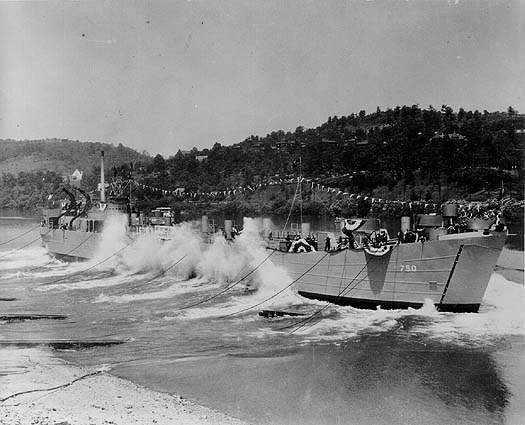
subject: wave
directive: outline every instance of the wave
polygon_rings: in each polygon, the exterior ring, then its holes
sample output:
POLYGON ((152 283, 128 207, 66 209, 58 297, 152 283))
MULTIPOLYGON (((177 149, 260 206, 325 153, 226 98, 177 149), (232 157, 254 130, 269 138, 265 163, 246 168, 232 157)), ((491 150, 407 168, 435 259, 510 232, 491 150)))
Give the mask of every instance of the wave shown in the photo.
MULTIPOLYGON (((15 249, 8 251, 2 251, 2 255, 0 258, 0 269, 5 272, 14 270, 22 272, 26 269, 33 269, 37 267, 41 267, 47 265, 50 261, 50 257, 47 252, 43 247, 29 247, 22 249, 15 249)), ((4 279, 4 276, 0 277, 4 279)))
MULTIPOLYGON (((419 309, 395 310, 366 310, 330 305, 316 317, 306 321, 295 320, 296 326, 276 331, 293 332, 300 336, 304 343, 319 342, 333 342, 358 337, 363 334, 391 332, 401 335, 423 336, 426 338, 463 345, 477 347, 497 343, 503 337, 514 335, 524 336, 524 289, 522 285, 507 280, 494 272, 491 278, 479 313, 446 313, 437 311, 430 299, 419 309)), ((284 323, 289 323, 290 319, 280 319, 284 323)))
MULTIPOLYGON (((168 286, 168 287, 158 291, 150 291, 134 293, 128 293, 117 295, 110 295, 100 294, 92 303, 115 303, 120 304, 125 303, 163 299, 169 299, 185 293, 196 292, 205 290, 209 288, 208 282, 198 278, 184 281, 176 281, 168 286)), ((143 289, 145 285, 140 285, 139 288, 143 289)))
MULTIPOLYGON (((244 219, 244 230, 234 243, 228 242, 221 236, 215 236, 210 244, 203 243, 200 233, 190 222, 174 226, 171 240, 163 242, 151 234, 143 234, 131 240, 125 230, 125 223, 118 220, 106 226, 102 247, 93 260, 87 263, 60 265, 52 270, 39 271, 38 276, 66 276, 71 273, 80 273, 79 281, 62 281, 47 286, 44 290, 88 290, 101 287, 110 288, 119 286, 118 291, 110 289, 91 302, 120 304, 165 299, 175 299, 173 310, 165 313, 164 320, 195 320, 212 317, 228 320, 260 321, 256 333, 293 332, 303 343, 341 341, 368 333, 394 332, 399 335, 418 335, 442 341, 475 346, 489 344, 507 335, 523 335, 524 287, 496 273, 492 275, 479 313, 439 313, 430 300, 418 309, 396 310, 365 310, 338 306, 300 297, 293 291, 292 280, 283 270, 271 263, 271 251, 266 250, 260 234, 260 222, 252 219, 244 219), (313 317, 286 317, 269 321, 258 316, 256 311, 266 309, 301 311, 313 317), (104 271, 112 272, 109 277, 99 275, 104 271), (82 275, 87 268, 94 271, 82 275), (184 294, 183 301, 176 298, 184 294)), ((29 261, 26 253, 20 262, 29 261)))
POLYGON ((80 277, 80 280, 71 282, 72 281, 66 281, 66 279, 62 279, 58 282, 54 283, 48 283, 44 286, 42 285, 35 288, 33 290, 42 292, 51 291, 56 291, 60 292, 72 290, 87 290, 97 288, 101 288, 112 287, 126 284, 129 285, 130 281, 130 275, 119 275, 107 277, 106 273, 104 277, 101 276, 100 273, 94 273, 94 276, 87 278, 84 276, 80 277))
MULTIPOLYGON (((234 243, 227 241, 220 235, 216 235, 209 244, 203 242, 200 234, 191 223, 183 223, 174 227, 171 233, 172 239, 162 242, 154 234, 144 233, 131 242, 125 230, 125 223, 117 218, 107 224, 99 252, 91 262, 95 264, 99 263, 105 258, 112 257, 110 262, 106 263, 104 267, 113 269, 117 274, 144 273, 158 273, 158 281, 167 272, 178 281, 188 280, 195 277, 204 282, 216 283, 234 294, 248 290, 254 291, 253 301, 260 301, 274 293, 290 280, 284 272, 272 265, 269 259, 271 252, 266 250, 260 234, 257 220, 245 219, 243 232, 234 243), (119 250, 123 250, 121 255, 111 255, 119 250)), ((129 302, 140 299, 140 295, 134 293, 127 296, 103 298, 107 302, 129 302)), ((177 287, 180 291, 182 286, 178 283, 176 288, 161 291, 156 295, 160 298, 177 294, 177 287)), ((143 297, 153 297, 150 290, 143 297)), ((234 308, 242 307, 242 303, 235 303, 234 308)), ((291 295, 284 293, 283 299, 291 295)), ((198 286, 192 288, 198 290, 198 286)))

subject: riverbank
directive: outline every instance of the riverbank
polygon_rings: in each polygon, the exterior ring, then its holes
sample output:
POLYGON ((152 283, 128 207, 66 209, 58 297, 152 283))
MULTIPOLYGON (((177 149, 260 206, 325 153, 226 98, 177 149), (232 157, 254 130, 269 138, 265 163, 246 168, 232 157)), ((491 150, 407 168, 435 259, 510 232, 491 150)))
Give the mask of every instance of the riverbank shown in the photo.
POLYGON ((244 422, 203 406, 191 402, 178 395, 154 392, 109 374, 106 368, 81 368, 70 365, 52 355, 51 351, 35 348, 24 348, 8 347, 0 350, 0 423, 7 425, 29 424, 40 425, 60 424, 64 425, 107 424, 120 425, 143 424, 228 425, 244 425, 244 422))

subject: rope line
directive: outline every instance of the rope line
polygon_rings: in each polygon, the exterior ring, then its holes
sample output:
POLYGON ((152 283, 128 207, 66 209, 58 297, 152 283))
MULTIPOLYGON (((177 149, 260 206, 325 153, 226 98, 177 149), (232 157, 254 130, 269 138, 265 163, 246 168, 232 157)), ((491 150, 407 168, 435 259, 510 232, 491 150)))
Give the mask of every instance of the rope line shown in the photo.
POLYGON ((17 397, 21 395, 37 392, 52 391, 70 386, 76 382, 86 378, 104 373, 106 371, 95 371, 79 377, 67 383, 53 387, 47 388, 36 389, 25 391, 19 392, 0 399, 0 403, 3 403, 8 400, 17 397))
MULTIPOLYGON (((333 303, 329 303, 306 318, 300 320, 292 325, 281 328, 278 330, 282 330, 292 328, 298 325, 300 325, 290 332, 290 334, 294 333, 305 326, 314 319, 313 318, 328 308, 333 305, 333 303)), ((368 265, 365 265, 348 284, 341 290, 337 296, 339 299, 343 295, 347 295, 348 292, 345 292, 349 286, 353 283, 366 267, 368 265)), ((366 275, 354 284, 354 288, 365 279, 366 275)))
POLYGON ((258 303, 246 308, 233 313, 228 314, 220 317, 220 318, 224 318, 232 316, 252 309, 272 299, 290 287, 301 278, 320 263, 325 257, 331 253, 326 253, 315 263, 300 276, 282 289, 273 295, 258 303))
MULTIPOLYGON (((426 257, 424 258, 415 258, 405 259, 399 260, 404 262, 404 263, 408 262, 412 262, 419 261, 417 262, 427 261, 438 260, 442 259, 455 258, 455 255, 447 255, 445 256, 426 257)), ((355 266, 366 265, 367 263, 365 262, 363 263, 354 263, 351 265, 355 266)), ((334 263, 330 265, 336 267, 338 266, 345 265, 343 264, 345 263, 341 264, 334 263)), ((299 265, 303 263, 298 262, 290 262, 287 264, 294 264, 299 265)), ((470 244, 467 246, 475 246, 475 244, 470 244)), ((396 262, 400 262, 397 260, 396 258, 396 262)), ((337 251, 331 251, 334 252, 339 252, 337 251)))
POLYGON ((41 235, 40 234, 37 238, 22 246, 16 249, 9 251, 5 254, 1 256, 0 255, 0 259, 7 257, 14 253, 19 251, 31 245, 40 239, 41 239, 41 235))
POLYGON ((156 279, 163 276, 165 274, 175 266, 181 262, 185 257, 186 259, 186 255, 185 255, 176 261, 166 269, 154 276, 144 282, 141 283, 131 288, 126 288, 126 290, 117 292, 113 295, 121 295, 131 290, 135 290, 144 286, 156 279))
MULTIPOLYGON (((363 281, 367 278, 366 274, 360 279, 356 283, 355 281, 358 277, 365 269, 374 257, 370 256, 370 257, 365 264, 356 275, 343 289, 339 291, 337 298, 344 296, 346 296, 353 290, 363 281), (351 288, 350 286, 355 282, 355 283, 351 288)), ((299 325, 296 329, 293 330, 289 333, 293 333, 307 325, 311 320, 320 313, 324 311, 334 303, 329 303, 306 318, 300 320, 292 325, 281 328, 279 330, 289 329, 299 325)), ((345 261, 346 263, 346 256, 345 261)))
POLYGON ((181 262, 182 260, 186 258, 186 255, 185 255, 171 265, 166 269, 161 272, 157 275, 156 275, 144 282, 134 287, 133 289, 136 289, 141 287, 151 282, 156 279, 160 278, 175 266, 181 262))
POLYGON ((1 243, 0 242, 0 246, 4 245, 15 240, 20 238, 33 231, 37 228, 41 227, 41 225, 39 224, 34 227, 23 233, 13 238, 8 240, 1 243))
POLYGON ((482 245, 480 244, 466 244, 463 246, 468 247, 476 247, 483 248, 489 250, 500 251, 503 249, 501 248, 491 247, 482 245))
POLYGON ((52 285, 67 278, 71 278, 71 277, 87 271, 92 269, 97 266, 107 261, 111 258, 115 256, 131 245, 132 244, 128 244, 123 247, 109 256, 102 260, 89 267, 79 271, 62 277, 54 281, 48 282, 43 284, 43 286, 52 285))
POLYGON ((272 251, 269 255, 252 270, 251 271, 236 282, 228 286, 214 295, 206 299, 200 301, 196 303, 181 308, 178 310, 183 310, 197 306, 207 302, 221 295, 237 285, 248 277, 256 271, 265 262, 276 252, 272 251))
MULTIPOLYGON (((66 256, 70 254, 86 242, 93 236, 94 236, 94 233, 91 233, 89 237, 76 246, 72 249, 63 255, 67 255, 66 256)), ((42 265, 37 266, 27 269, 28 272, 43 267, 45 267, 51 264, 57 260, 58 259, 54 258, 53 259, 42 265)), ((46 234, 49 233, 50 229, 46 234)))
POLYGON ((285 230, 293 210, 294 205, 300 185, 300 179, 297 184, 296 189, 292 202, 289 213, 283 228, 282 232, 284 233, 285 230))

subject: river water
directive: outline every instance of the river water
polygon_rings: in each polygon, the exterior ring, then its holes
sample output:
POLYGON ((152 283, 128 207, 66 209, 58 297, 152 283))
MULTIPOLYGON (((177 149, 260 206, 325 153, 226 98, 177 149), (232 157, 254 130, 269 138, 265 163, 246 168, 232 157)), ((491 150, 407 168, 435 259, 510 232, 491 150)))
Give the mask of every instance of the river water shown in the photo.
POLYGON ((38 234, 39 219, 15 216, 0 218, 0 312, 5 313, 38 313, 67 315, 67 319, 0 323, 1 339, 126 339, 124 344, 74 350, 55 350, 56 355, 78 365, 109 365, 112 373, 154 390, 177 394, 255 424, 521 424, 525 406, 524 295, 522 251, 504 249, 497 273, 493 274, 479 314, 438 313, 430 304, 418 310, 364 310, 334 306, 322 310, 326 304, 301 298, 288 287, 292 280, 281 270, 273 266, 260 242, 258 220, 245 220, 243 234, 232 245, 219 238, 212 245, 202 245, 191 225, 181 225, 173 242, 161 244, 145 236, 128 247, 120 222, 106 227, 106 244, 90 263, 66 263, 52 259, 40 245, 38 234), (298 310, 315 316, 301 323, 302 317, 263 318, 257 314, 262 309, 298 310))

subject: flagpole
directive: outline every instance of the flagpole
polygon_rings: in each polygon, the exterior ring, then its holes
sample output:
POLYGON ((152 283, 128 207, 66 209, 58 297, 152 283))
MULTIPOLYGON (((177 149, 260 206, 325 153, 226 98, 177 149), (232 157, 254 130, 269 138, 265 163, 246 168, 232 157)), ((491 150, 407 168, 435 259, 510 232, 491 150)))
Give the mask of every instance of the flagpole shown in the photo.
POLYGON ((299 182, 300 206, 300 214, 301 228, 302 230, 303 220, 303 213, 302 206, 303 208, 302 201, 302 156, 301 154, 299 159, 300 161, 300 169, 299 182))

